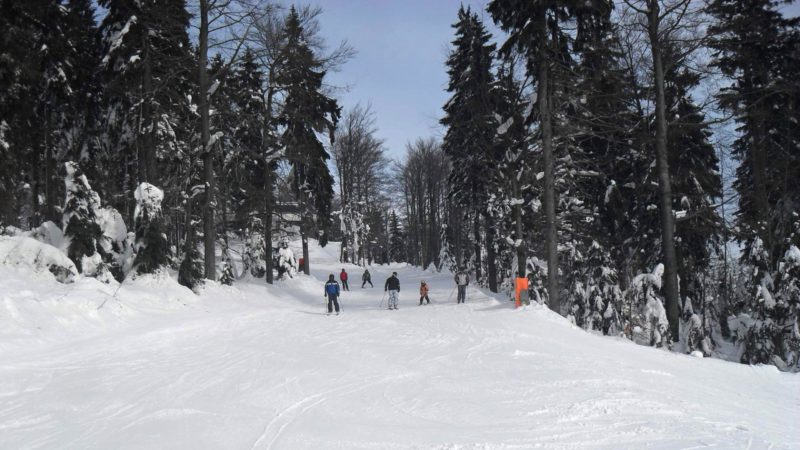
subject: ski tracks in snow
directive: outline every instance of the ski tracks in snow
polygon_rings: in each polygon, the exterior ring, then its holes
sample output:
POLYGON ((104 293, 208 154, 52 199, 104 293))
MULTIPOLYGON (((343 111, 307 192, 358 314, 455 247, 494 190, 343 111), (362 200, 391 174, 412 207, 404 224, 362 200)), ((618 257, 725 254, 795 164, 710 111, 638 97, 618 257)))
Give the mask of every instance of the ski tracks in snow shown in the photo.
POLYGON ((258 437, 251 447, 251 450, 266 449, 272 449, 285 429, 304 414, 324 402, 332 398, 346 396, 369 388, 381 383, 404 377, 403 375, 388 377, 374 376, 367 379, 348 383, 332 389, 307 396, 301 400, 279 411, 276 416, 267 423, 262 434, 258 437))

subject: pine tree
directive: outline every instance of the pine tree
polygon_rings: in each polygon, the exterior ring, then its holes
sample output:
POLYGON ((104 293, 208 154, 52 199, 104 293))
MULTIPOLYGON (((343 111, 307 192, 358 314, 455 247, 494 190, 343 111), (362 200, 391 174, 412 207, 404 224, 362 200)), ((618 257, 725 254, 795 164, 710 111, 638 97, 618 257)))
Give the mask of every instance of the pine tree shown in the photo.
POLYGON ((62 225, 65 237, 70 238, 67 255, 74 262, 79 272, 94 275, 100 262, 97 243, 102 234, 95 212, 100 206, 99 196, 91 188, 86 177, 76 163, 68 162, 64 164, 65 173, 66 199, 63 211, 62 225))
POLYGON ((235 279, 233 272, 232 266, 229 258, 224 254, 221 270, 220 283, 224 285, 231 286, 235 279))
MULTIPOLYGON (((458 12, 458 20, 453 26, 456 31, 456 39, 452 42, 453 48, 447 60, 449 82, 447 90, 452 96, 444 106, 445 116, 440 121, 447 129, 442 145, 443 150, 449 156, 453 166, 449 181, 451 191, 450 196, 453 202, 469 211, 472 222, 472 239, 476 278, 480 282, 482 275, 481 217, 485 215, 488 192, 488 181, 495 176, 492 172, 497 147, 493 145, 493 139, 498 125, 494 117, 490 93, 493 83, 492 64, 495 45, 489 43, 491 37, 477 15, 461 5, 458 12)), ((496 292, 496 278, 490 280, 491 288, 496 292)), ((487 242, 486 248, 493 246, 495 242, 487 242)), ((490 232, 487 237, 493 235, 493 228, 489 227, 490 232)), ((489 261, 488 265, 494 265, 496 261, 489 261)), ((490 219, 484 218, 485 223, 490 219)))
POLYGON ((169 255, 161 208, 161 204, 164 196, 163 191, 148 183, 141 183, 134 194, 136 205, 134 216, 135 237, 136 241, 134 249, 136 253, 134 261, 134 266, 138 274, 153 273, 168 264, 169 255))
POLYGON ((607 335, 619 335, 622 329, 619 312, 622 305, 622 292, 619 286, 619 279, 607 251, 594 241, 590 247, 584 261, 579 267, 579 272, 575 279, 572 296, 576 297, 572 304, 571 313, 576 324, 584 329, 601 331, 607 335))
POLYGON ((545 223, 545 239, 548 267, 548 292, 550 309, 561 313, 559 295, 559 263, 557 217, 557 196, 554 144, 554 116, 557 120, 561 115, 555 113, 563 106, 556 101, 559 95, 570 84, 565 72, 572 63, 568 52, 570 36, 564 29, 565 23, 573 19, 575 1, 519 2, 512 0, 493 0, 487 8, 494 20, 509 36, 502 49, 503 53, 508 54, 515 50, 526 56, 526 72, 535 80, 537 96, 536 103, 538 115, 531 114, 527 119, 538 122, 542 156, 543 187, 542 191, 545 223))
POLYGON ((267 251, 264 239, 263 224, 259 217, 251 216, 247 227, 245 231, 245 247, 243 259, 244 270, 249 271, 254 278, 261 278, 265 276, 266 271, 265 260, 272 257, 267 251))
POLYGON ((286 150, 286 157, 292 168, 292 185, 294 193, 301 206, 301 223, 300 230, 303 248, 304 272, 309 275, 308 232, 316 228, 320 237, 320 245, 324 242, 324 234, 331 220, 331 202, 333 194, 333 179, 326 163, 331 158, 316 133, 328 132, 331 141, 341 111, 336 100, 322 93, 322 83, 326 72, 306 41, 297 11, 292 6, 285 23, 286 44, 279 57, 280 72, 276 75, 276 83, 285 86, 285 102, 278 121, 286 128, 281 137, 286 150))
MULTIPOLYGON (((185 157, 192 147, 189 141, 193 134, 189 120, 195 120, 191 111, 192 86, 189 81, 190 73, 195 63, 191 50, 188 31, 190 17, 184 0, 146 1, 122 0, 101 0, 97 3, 108 11, 100 24, 103 48, 100 64, 104 92, 102 106, 105 132, 100 140, 102 158, 97 162, 114 182, 108 184, 107 190, 116 199, 114 206, 130 215, 132 210, 129 205, 133 192, 141 181, 160 185, 162 175, 182 172, 180 167, 186 165, 185 157)), ((167 188, 164 193, 169 198, 179 194, 167 188)))
POLYGON ((515 277, 526 277, 528 253, 532 239, 533 217, 538 211, 538 200, 539 192, 534 181, 536 171, 531 167, 532 157, 525 122, 525 107, 519 82, 514 79, 513 63, 507 59, 499 67, 492 93, 495 117, 500 117, 501 124, 496 129, 494 140, 496 153, 500 155, 495 189, 496 195, 491 195, 488 207, 499 220, 498 239, 500 246, 500 258, 509 263, 503 284, 512 292, 515 277))
POLYGON ((791 307, 776 307, 775 293, 783 291, 780 264, 797 240, 795 226, 800 209, 800 187, 790 181, 800 169, 800 157, 796 150, 800 142, 800 134, 796 131, 800 113, 797 100, 800 92, 796 81, 800 75, 800 18, 784 18, 777 9, 776 3, 768 0, 750 0, 744 1, 714 0, 707 9, 716 21, 710 29, 715 64, 733 83, 718 94, 720 105, 734 113, 740 134, 733 146, 733 156, 739 160, 734 186, 740 195, 736 219, 739 240, 743 245, 742 262, 749 275, 748 288, 737 308, 741 311, 737 336, 744 344, 742 363, 773 363, 785 367, 789 354, 783 350, 792 345, 792 333, 786 333, 776 325, 798 328, 797 315, 791 307))
POLYGON ((665 306, 665 300, 661 294, 662 289, 664 268, 663 264, 659 264, 649 273, 643 273, 634 277, 626 293, 628 297, 627 306, 627 327, 631 328, 629 333, 637 344, 668 348, 673 341, 669 328, 665 306))

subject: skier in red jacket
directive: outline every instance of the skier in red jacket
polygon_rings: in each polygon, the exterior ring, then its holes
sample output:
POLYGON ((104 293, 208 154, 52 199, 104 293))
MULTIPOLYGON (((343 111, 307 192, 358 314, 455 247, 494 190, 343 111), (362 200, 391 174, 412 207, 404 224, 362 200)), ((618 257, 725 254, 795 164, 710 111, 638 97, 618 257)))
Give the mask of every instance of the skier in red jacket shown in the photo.
POLYGON ((340 274, 340 279, 342 282, 342 286, 343 290, 349 291, 348 279, 348 275, 344 268, 343 268, 340 274))

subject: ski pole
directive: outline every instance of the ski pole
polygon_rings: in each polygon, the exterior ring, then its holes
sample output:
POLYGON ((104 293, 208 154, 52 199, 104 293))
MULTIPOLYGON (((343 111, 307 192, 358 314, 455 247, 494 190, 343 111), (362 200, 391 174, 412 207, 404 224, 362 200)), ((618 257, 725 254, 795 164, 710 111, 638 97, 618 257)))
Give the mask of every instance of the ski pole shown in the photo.
POLYGON ((386 296, 386 291, 385 291, 382 297, 380 304, 379 309, 382 309, 383 303, 386 296))
POLYGON ((456 289, 457 288, 453 288, 453 289, 448 297, 448 298, 447 302, 449 303, 450 299, 451 301, 452 296, 456 289))

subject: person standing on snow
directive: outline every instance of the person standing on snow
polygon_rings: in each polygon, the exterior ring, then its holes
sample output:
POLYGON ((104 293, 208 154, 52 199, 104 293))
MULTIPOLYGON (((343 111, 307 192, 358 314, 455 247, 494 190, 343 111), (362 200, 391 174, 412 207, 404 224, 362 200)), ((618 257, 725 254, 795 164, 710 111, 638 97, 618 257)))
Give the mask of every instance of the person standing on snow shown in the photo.
POLYGON ((348 275, 344 268, 343 268, 340 274, 340 278, 342 282, 342 286, 343 290, 348 291, 349 291, 348 280, 348 275))
POLYGON ((388 301, 388 309, 393 310, 391 309, 397 310, 398 308, 397 304, 399 295, 400 287, 399 279, 397 277, 397 272, 393 272, 392 276, 387 279, 385 285, 385 291, 388 291, 389 296, 388 301))
POLYGON ((430 304, 430 300, 428 296, 429 288, 426 282, 424 280, 421 282, 420 289, 420 301, 419 306, 423 305, 423 299, 427 300, 427 304, 430 304))
POLYGON ((371 287, 375 288, 374 287, 373 283, 371 281, 371 276, 368 270, 365 269, 365 270, 362 276, 362 289, 364 288, 366 283, 369 283, 371 287))
POLYGON ((465 303, 466 294, 466 290, 469 283, 470 279, 467 273, 463 269, 459 269, 459 270, 455 275, 454 279, 457 285, 458 289, 458 294, 457 303, 465 303))
POLYGON ((329 274, 329 280, 325 283, 324 295, 328 301, 327 307, 328 311, 328 315, 332 313, 335 306, 335 311, 337 315, 339 315, 340 309, 338 298, 340 294, 340 290, 339 285, 335 280, 334 274, 329 274))

